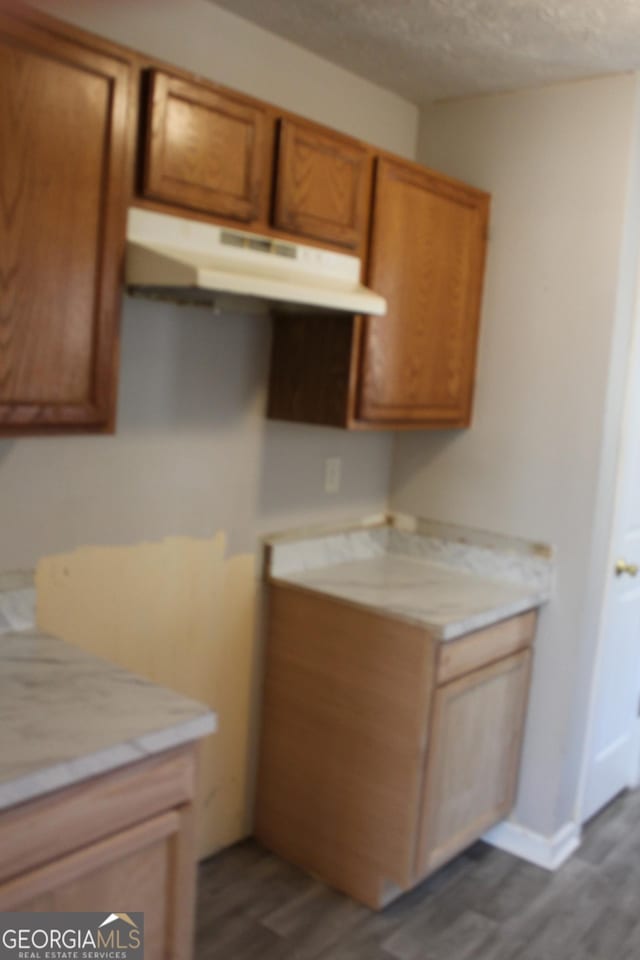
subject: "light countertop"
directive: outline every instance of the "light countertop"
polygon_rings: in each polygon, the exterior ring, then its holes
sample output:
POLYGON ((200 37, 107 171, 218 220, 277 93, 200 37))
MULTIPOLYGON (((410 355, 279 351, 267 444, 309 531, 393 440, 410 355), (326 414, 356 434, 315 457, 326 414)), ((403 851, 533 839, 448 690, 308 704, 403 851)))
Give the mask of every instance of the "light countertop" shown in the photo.
POLYGON ((540 606, 551 596, 554 572, 551 549, 542 545, 390 514, 383 522, 316 533, 305 531, 297 538, 291 534, 267 539, 267 577, 273 581, 304 588, 422 625, 436 638, 447 641, 540 606))
POLYGON ((32 631, 0 634, 0 810, 202 737, 216 730, 216 717, 207 707, 81 651, 59 639, 32 631))

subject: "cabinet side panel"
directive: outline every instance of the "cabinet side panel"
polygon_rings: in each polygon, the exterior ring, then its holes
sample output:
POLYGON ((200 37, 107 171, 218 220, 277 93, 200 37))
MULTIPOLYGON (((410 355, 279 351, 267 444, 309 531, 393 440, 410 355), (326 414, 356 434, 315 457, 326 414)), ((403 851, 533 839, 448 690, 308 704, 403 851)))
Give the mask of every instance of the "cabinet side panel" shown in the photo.
POLYGON ((311 316, 283 315, 274 316, 268 403, 268 416, 273 419, 346 427, 355 383, 353 374, 352 351, 354 335, 354 320, 343 315, 311 316))
POLYGON ((427 721, 434 674, 433 643, 422 629, 394 621, 331 599, 293 588, 271 585, 269 593, 269 624, 262 737, 256 816, 256 834, 270 848, 372 906, 379 906, 383 880, 390 880, 404 889, 411 881, 427 721))

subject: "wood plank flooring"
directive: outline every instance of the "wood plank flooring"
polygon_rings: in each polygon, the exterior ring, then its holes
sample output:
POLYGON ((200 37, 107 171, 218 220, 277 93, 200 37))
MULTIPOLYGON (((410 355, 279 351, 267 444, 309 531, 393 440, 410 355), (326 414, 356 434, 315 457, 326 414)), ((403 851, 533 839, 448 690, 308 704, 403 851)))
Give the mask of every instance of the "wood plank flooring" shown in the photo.
POLYGON ((581 848, 555 875, 480 843, 380 913, 372 912, 270 854, 253 841, 244 842, 201 864, 200 872, 195 960, 488 960, 638 960, 640 956, 640 790, 620 797, 588 826, 581 848))

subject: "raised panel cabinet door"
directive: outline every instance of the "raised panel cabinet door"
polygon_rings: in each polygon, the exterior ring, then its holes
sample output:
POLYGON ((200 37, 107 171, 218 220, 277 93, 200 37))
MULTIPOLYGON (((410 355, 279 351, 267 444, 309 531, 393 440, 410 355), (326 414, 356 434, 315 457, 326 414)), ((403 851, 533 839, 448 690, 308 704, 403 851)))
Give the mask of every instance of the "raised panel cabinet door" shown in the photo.
POLYGON ((149 75, 148 121, 143 191, 145 196, 222 217, 248 222, 267 219, 270 154, 270 119, 265 110, 241 97, 218 91, 206 85, 185 81, 153 69, 149 75))
POLYGON ((354 250, 359 248, 364 242, 368 222, 371 163, 368 151, 357 142, 297 120, 283 119, 280 121, 274 226, 295 234, 354 250))
POLYGON ((489 199, 488 195, 412 164, 379 159, 377 163, 369 285, 388 300, 388 314, 380 318, 367 318, 363 340, 359 416, 364 421, 434 426, 465 426, 470 422, 484 265, 489 199))
POLYGON ((121 265, 125 234, 130 67, 127 62, 110 56, 84 42, 57 33, 24 15, 0 14, 0 434, 70 429, 103 430, 111 427, 115 404, 121 265))
POLYGON ((516 786, 528 692, 531 654, 527 649, 438 688, 433 702, 416 863, 416 879, 425 876, 476 840, 489 827, 505 816, 512 808, 516 786))
POLYGON ((164 814, 28 872, 0 885, 0 909, 24 912, 91 912, 144 913, 144 960, 190 960, 192 945, 192 919, 196 864, 191 854, 188 865, 189 878, 184 867, 183 813, 178 809, 164 814))

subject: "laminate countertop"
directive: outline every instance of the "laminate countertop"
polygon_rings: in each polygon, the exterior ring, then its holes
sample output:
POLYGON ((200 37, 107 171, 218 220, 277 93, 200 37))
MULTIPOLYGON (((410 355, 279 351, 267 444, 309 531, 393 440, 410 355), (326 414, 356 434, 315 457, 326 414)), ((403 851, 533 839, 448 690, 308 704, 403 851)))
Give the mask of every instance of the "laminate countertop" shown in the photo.
POLYGON ((207 707, 86 653, 59 639, 30 630, 0 633, 0 810, 37 797, 202 737, 216 730, 216 717, 207 707))
POLYGON ((315 533, 311 531, 268 537, 266 571, 269 580, 309 590, 424 626, 437 639, 447 641, 540 606, 550 598, 553 586, 554 570, 552 549, 544 545, 398 515, 389 515, 379 522, 363 522, 361 526, 315 533))

